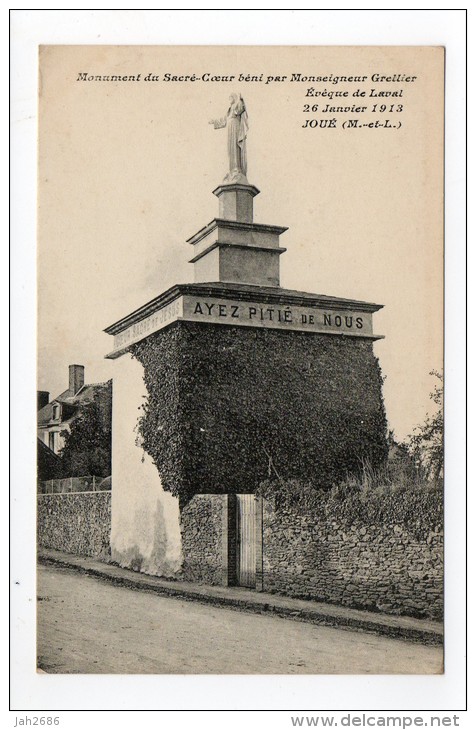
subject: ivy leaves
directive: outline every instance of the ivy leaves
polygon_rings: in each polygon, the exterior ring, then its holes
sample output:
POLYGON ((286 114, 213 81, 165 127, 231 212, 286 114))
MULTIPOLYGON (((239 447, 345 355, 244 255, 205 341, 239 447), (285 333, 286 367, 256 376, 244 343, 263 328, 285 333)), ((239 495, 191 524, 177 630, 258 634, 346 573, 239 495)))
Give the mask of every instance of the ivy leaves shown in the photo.
POLYGON ((164 488, 185 501, 195 493, 252 492, 267 478, 311 480, 317 489, 329 489, 348 473, 357 471, 364 458, 377 467, 387 455, 386 422, 381 393, 381 374, 370 342, 299 333, 178 322, 133 346, 132 353, 143 365, 148 397, 139 424, 144 448, 152 457, 161 475, 164 488))

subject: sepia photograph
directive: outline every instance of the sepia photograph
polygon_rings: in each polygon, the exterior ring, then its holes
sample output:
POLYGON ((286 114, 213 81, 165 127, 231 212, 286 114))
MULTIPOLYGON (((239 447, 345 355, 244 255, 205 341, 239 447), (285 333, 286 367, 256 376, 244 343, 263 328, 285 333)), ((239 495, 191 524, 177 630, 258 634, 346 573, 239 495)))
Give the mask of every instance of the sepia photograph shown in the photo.
POLYGON ((468 690, 467 555, 472 555, 471 494, 466 482, 465 86, 466 10, 62 9, 10 10, 11 259, 10 418, 10 724, 102 728, 149 727, 272 730, 306 727, 472 727, 468 690))
POLYGON ((444 47, 431 46, 134 46, 42 45, 39 49, 38 130, 37 669, 45 674, 382 674, 438 675, 444 672, 443 313, 444 47))

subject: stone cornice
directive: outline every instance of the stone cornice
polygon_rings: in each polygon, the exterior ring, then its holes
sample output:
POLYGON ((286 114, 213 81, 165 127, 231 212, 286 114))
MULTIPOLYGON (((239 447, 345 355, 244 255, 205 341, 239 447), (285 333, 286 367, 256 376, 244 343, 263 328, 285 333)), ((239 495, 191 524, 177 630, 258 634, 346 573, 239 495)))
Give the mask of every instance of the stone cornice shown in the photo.
POLYGON ((249 184, 239 183, 235 183, 229 184, 223 183, 211 192, 218 197, 222 194, 228 192, 232 192, 239 191, 248 193, 254 197, 260 193, 260 190, 256 186, 249 184))
POLYGON ((200 241, 206 236, 219 227, 226 229, 238 230, 256 232, 265 232, 280 235, 289 229, 286 227, 263 224, 239 222, 225 219, 215 218, 210 223, 200 230, 185 242, 194 245, 200 241))
POLYGON ((337 308, 350 311, 356 309, 360 311, 373 313, 381 309, 383 305, 361 301, 284 289, 280 287, 270 287, 209 282, 197 284, 181 284, 175 285, 141 307, 104 329, 107 334, 115 335, 159 310, 182 295, 203 296, 244 301, 251 300, 265 304, 293 305, 320 308, 337 308))
POLYGON ((286 248, 280 247, 273 248, 251 244, 243 244, 227 243, 215 242, 189 261, 189 263, 194 263, 213 250, 217 248, 225 248, 242 249, 248 251, 253 250, 258 251, 262 251, 276 255, 280 255, 288 250, 286 248))

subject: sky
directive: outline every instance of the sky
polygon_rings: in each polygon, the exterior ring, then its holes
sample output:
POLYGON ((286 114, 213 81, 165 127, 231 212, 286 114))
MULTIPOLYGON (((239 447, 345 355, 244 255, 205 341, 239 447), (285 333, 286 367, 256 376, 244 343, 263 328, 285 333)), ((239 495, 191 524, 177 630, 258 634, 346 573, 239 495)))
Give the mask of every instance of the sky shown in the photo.
POLYGON ((103 329, 176 283, 193 281, 192 250, 186 240, 218 214, 218 202, 212 192, 226 173, 226 131, 213 129, 208 120, 226 115, 230 92, 242 93, 249 113, 248 180, 262 191, 255 201, 255 221, 289 227, 280 242, 288 250, 281 258, 281 286, 293 289, 384 304, 374 316, 374 331, 386 337, 373 345, 384 375, 384 396, 389 426, 403 440, 433 406, 428 396, 435 382, 429 371, 442 369, 443 191, 443 56, 441 49, 410 47, 353 48, 339 47, 158 47, 44 46, 40 53, 38 247, 38 388, 56 396, 68 386, 68 364, 85 364, 87 382, 100 382, 114 376, 114 362, 103 358, 113 345, 103 329), (370 95, 370 89, 403 91, 401 112, 381 116, 401 121, 400 129, 341 129, 345 113, 323 113, 324 105, 368 105, 365 121, 371 121, 371 99, 351 96, 358 89, 370 95), (291 82, 291 74, 369 76, 364 83, 291 82), (77 80, 79 75, 141 75, 141 81, 101 82, 77 80), (308 89, 350 91, 348 99, 305 96, 308 89), (305 119, 337 117, 337 128, 304 128, 305 119), (415 82, 371 82, 371 74, 417 76, 415 82), (199 76, 199 81, 164 81, 165 74, 199 76), (232 81, 201 80, 202 74, 236 78, 232 81), (237 81, 240 73, 264 78, 260 81, 237 81), (319 104, 318 113, 304 111, 304 104, 319 104), (161 78, 156 82, 143 80, 150 73, 161 78), (287 79, 266 83, 268 75, 287 79))

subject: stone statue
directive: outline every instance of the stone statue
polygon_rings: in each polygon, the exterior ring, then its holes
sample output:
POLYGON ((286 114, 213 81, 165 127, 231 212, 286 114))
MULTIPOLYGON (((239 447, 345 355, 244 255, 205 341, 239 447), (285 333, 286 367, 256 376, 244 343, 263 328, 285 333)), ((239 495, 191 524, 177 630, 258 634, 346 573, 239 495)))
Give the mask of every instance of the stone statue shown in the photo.
POLYGON ((248 128, 248 117, 245 104, 241 95, 233 93, 230 97, 230 106, 225 117, 218 119, 210 120, 209 124, 213 124, 216 130, 228 126, 228 147, 229 171, 224 180, 225 183, 240 183, 249 184, 246 177, 247 169, 246 140, 248 128))

